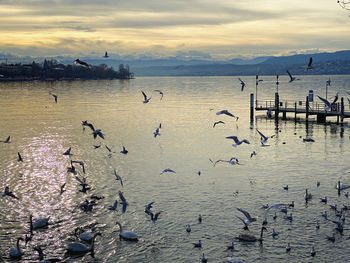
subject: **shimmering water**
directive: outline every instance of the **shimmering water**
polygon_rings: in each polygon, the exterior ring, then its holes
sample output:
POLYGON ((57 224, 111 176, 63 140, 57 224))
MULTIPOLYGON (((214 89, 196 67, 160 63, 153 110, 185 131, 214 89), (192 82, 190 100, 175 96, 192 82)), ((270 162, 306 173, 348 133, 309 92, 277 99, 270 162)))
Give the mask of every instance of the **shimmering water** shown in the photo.
MULTIPOLYGON (((350 216, 347 211, 343 235, 334 230, 335 224, 321 217, 321 212, 327 211, 331 220, 337 219, 328 204, 350 205, 343 192, 339 197, 334 187, 338 179, 350 186, 350 157, 349 122, 342 126, 333 123, 321 125, 311 119, 307 126, 304 120, 293 121, 293 116, 276 124, 273 119, 266 119, 264 112, 257 113, 253 125, 249 120, 249 94, 255 91, 255 77, 241 77, 247 84, 244 92, 240 93, 240 84, 236 77, 185 77, 139 78, 127 81, 20 82, 0 83, 0 141, 11 135, 11 144, 0 143, 0 188, 2 192, 7 185, 19 197, 18 201, 8 196, 0 198, 0 250, 2 258, 7 261, 9 248, 15 245, 16 239, 28 233, 30 213, 35 218, 50 216, 50 226, 35 232, 32 240, 25 248, 22 242, 23 262, 34 262, 38 255, 32 248, 40 244, 47 258, 64 258, 66 245, 74 240, 74 229, 80 226, 88 229, 91 224, 98 222, 96 232, 101 232, 103 237, 97 237, 95 245, 95 259, 88 254, 78 259, 67 259, 68 262, 199 262, 203 252, 210 262, 228 262, 230 257, 250 262, 343 262, 350 256, 349 224, 350 216), (273 209, 268 214, 268 232, 265 232, 263 245, 236 242, 236 252, 225 250, 233 238, 245 232, 237 216, 243 216, 236 208, 243 208, 259 219, 250 225, 250 232, 258 237, 264 216, 263 204, 289 203, 294 200, 296 206, 288 212, 293 214, 294 219, 291 223, 277 210, 277 219, 273 220, 273 209), (85 194, 80 192, 79 183, 71 173, 66 173, 71 159, 86 163, 86 178, 92 189, 85 194), (120 240, 116 221, 120 221, 126 230, 134 230, 140 236, 138 244, 120 240), (93 194, 104 196, 90 212, 83 212, 78 206, 93 194), (86 119, 105 134, 105 141, 99 138, 93 139, 89 127, 84 132, 80 123, 86 119), (124 214, 118 204, 117 211, 107 210, 117 198, 121 189, 129 204, 124 214), (163 211, 155 225, 144 212, 145 205, 154 200, 153 212, 163 211), (252 144, 242 144, 236 148, 224 137, 233 135, 248 139, 252 144), (266 135, 276 135, 268 141, 270 147, 261 147, 256 127, 266 135), (229 159, 236 156, 242 165, 219 163, 214 168, 209 160, 229 159), (237 122, 232 118, 214 113, 225 108, 240 118, 237 122), (306 206, 303 196, 306 187, 314 196, 306 206), (143 104, 141 90, 153 97, 148 104, 143 104), (115 179, 113 169, 123 178, 124 188, 115 179), (193 248, 192 243, 201 239, 203 245, 202 249, 193 248), (160 137, 154 138, 153 131, 161 124, 160 137), (325 238, 336 232, 336 240, 333 244, 325 238), (70 146, 74 154, 70 157, 62 155, 70 146), (315 143, 303 143, 302 138, 313 137, 315 143), (174 169, 176 173, 159 174, 166 168, 174 169), (281 234, 274 240, 271 235, 273 228, 281 234), (226 124, 212 127, 214 122, 222 119, 226 124), (123 145, 130 151, 126 156, 120 153, 123 145), (309 255, 313 244, 317 252, 314 258, 309 255), (319 198, 326 196, 329 201, 327 205, 320 202, 319 198), (24 162, 17 162, 17 152, 21 152, 24 162), (284 251, 289 241, 292 248, 290 254, 284 251), (49 92, 59 95, 57 105, 49 92), (65 192, 60 196, 60 186, 66 182, 65 192), (155 88, 165 92, 162 101, 155 88), (191 234, 185 231, 186 224, 191 224, 191 234), (106 145, 116 152, 109 156, 106 145), (204 221, 199 225, 197 218, 200 213, 204 221), (315 227, 316 218, 321 225, 318 231, 315 227), (249 158, 254 150, 258 155, 249 158), (281 188, 288 184, 288 192, 281 188), (316 181, 320 181, 320 187, 316 187, 316 181), (95 150, 93 145, 102 145, 95 150)), ((281 100, 304 100, 310 88, 315 94, 325 97, 325 83, 329 76, 300 76, 301 80, 289 84, 286 76, 281 76, 279 90, 281 100)), ((345 97, 350 89, 350 76, 331 76, 332 84, 328 92, 328 99, 337 93, 345 97)), ((275 77, 263 77, 258 88, 258 100, 272 99, 275 91, 275 77)), ((77 165, 78 177, 85 176, 77 165)))

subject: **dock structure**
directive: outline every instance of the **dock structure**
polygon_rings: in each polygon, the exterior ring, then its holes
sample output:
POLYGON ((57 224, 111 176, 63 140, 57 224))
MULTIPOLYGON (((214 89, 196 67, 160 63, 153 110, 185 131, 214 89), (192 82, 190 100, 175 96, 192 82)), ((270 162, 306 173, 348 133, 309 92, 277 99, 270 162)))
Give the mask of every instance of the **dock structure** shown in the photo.
MULTIPOLYGON (((270 100, 264 101, 260 100, 256 100, 255 107, 255 111, 266 111, 274 112, 275 120, 278 121, 279 115, 282 112, 282 119, 286 119, 288 113, 293 113, 296 120, 298 114, 304 114, 306 120, 308 120, 309 116, 316 115, 316 119, 318 123, 325 123, 327 117, 337 117, 337 123, 343 123, 344 118, 350 118, 350 109, 346 111, 344 104, 344 99, 342 96, 340 102, 334 104, 329 111, 325 111, 325 104, 322 102, 309 102, 309 96, 306 96, 305 101, 297 101, 279 100, 279 94, 275 92, 275 100, 270 100)), ((251 94, 251 103, 252 101, 254 95, 251 94)))

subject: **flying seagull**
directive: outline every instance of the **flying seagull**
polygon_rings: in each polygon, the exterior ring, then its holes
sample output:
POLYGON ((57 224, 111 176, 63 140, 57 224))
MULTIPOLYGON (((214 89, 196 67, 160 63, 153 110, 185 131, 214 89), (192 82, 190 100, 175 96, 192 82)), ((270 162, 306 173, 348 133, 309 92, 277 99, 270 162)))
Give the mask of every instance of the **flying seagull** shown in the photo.
POLYGON ((160 93, 158 94, 162 95, 161 96, 160 100, 162 100, 164 93, 160 90, 153 90, 160 93))
POLYGON ((78 59, 77 59, 73 62, 77 65, 80 65, 88 69, 91 69, 91 66, 85 62, 78 59))
POLYGON ((57 100, 58 96, 54 94, 51 95, 54 97, 55 103, 57 103, 57 100))
POLYGON ((251 215, 246 211, 240 208, 237 208, 237 210, 244 214, 247 219, 245 220, 243 220, 240 218, 244 223, 246 227, 247 226, 251 223, 257 220, 256 219, 256 218, 251 217, 251 215))
POLYGON ((209 159, 213 164, 214 168, 216 164, 220 162, 226 162, 232 165, 236 165, 237 163, 239 166, 239 160, 237 158, 233 157, 229 160, 224 160, 220 159, 214 162, 210 159, 209 159))
POLYGON ((18 157, 17 161, 19 162, 23 162, 23 160, 21 155, 18 151, 18 157))
POLYGON ((92 131, 95 131, 94 126, 90 123, 88 123, 87 119, 86 121, 82 121, 82 123, 81 123, 84 129, 85 129, 85 125, 86 126, 90 127, 92 131))
POLYGON ((125 146, 121 146, 123 147, 123 150, 119 152, 126 155, 128 152, 128 150, 126 150, 125 146))
POLYGON ((216 113, 216 115, 219 115, 224 114, 228 116, 236 118, 237 121, 238 119, 240 118, 233 115, 233 114, 226 110, 222 110, 216 113))
POLYGON ((239 78, 237 79, 240 81, 241 85, 241 91, 242 93, 246 84, 244 83, 246 82, 244 82, 239 78))
POLYGON ((10 143, 10 136, 8 136, 6 140, 2 141, 0 141, 1 142, 6 143, 10 143))
POLYGON ((250 142, 246 139, 244 139, 240 141, 237 137, 238 136, 229 136, 225 138, 228 139, 233 139, 235 143, 236 144, 232 144, 233 147, 237 147, 239 145, 243 143, 250 144, 250 142))
MULTIPOLYGON (((267 140, 270 138, 266 136, 257 129, 256 130, 259 134, 261 136, 260 141, 261 141, 261 145, 264 146, 267 141, 267 140)), ((272 135, 271 138, 273 137, 272 135)))
POLYGON ((167 172, 177 173, 173 170, 168 168, 166 169, 165 169, 159 174, 161 175, 167 172))
POLYGON ((338 99, 338 93, 337 93, 332 103, 331 103, 327 100, 319 96, 317 97, 321 100, 326 104, 324 108, 325 111, 327 111, 331 109, 334 104, 335 104, 338 99))
POLYGON ((291 75, 291 74, 287 69, 287 72, 290 78, 289 82, 293 82, 295 80, 300 80, 298 79, 297 79, 291 75))
POLYGON ((18 197, 13 194, 12 191, 10 191, 8 186, 6 186, 4 191, 2 195, 4 198, 6 195, 16 199, 18 199, 18 197))
POLYGON ((116 180, 120 181, 121 186, 123 187, 123 181, 121 177, 116 173, 116 170, 114 170, 114 174, 116 178, 116 180))
POLYGON ((70 147, 62 154, 65 155, 71 156, 72 155, 71 152, 71 147, 70 147))
POLYGON ((218 121, 213 124, 213 129, 216 125, 220 124, 224 124, 226 123, 222 121, 218 121))
POLYGON ((95 140, 97 136, 99 136, 103 139, 104 139, 104 135, 101 131, 101 129, 96 129, 98 130, 95 130, 91 133, 93 136, 95 140))
POLYGON ((147 95, 142 91, 141 91, 144 97, 144 99, 143 103, 145 104, 149 102, 152 96, 148 98, 147 99, 147 95))
POLYGON ((305 70, 307 71, 311 69, 313 69, 312 64, 312 57, 310 57, 309 62, 305 70))

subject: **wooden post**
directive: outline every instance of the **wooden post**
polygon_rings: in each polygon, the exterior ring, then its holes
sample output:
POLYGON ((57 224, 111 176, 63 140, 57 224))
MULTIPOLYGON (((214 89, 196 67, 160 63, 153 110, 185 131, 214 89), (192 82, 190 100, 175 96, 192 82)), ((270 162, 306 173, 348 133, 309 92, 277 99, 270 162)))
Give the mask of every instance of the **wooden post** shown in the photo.
POLYGON ((343 124, 344 114, 344 99, 345 98, 341 97, 341 121, 343 124))
POLYGON ((250 121, 253 122, 254 116, 254 95, 252 92, 250 95, 250 121))
POLYGON ((278 121, 279 113, 279 95, 276 91, 275 96, 275 120, 278 121))
POLYGON ((305 105, 306 109, 306 119, 308 119, 309 113, 309 98, 310 97, 306 96, 306 107, 305 105))
POLYGON ((297 119, 297 103, 296 101, 294 105, 295 115, 295 122, 297 119))

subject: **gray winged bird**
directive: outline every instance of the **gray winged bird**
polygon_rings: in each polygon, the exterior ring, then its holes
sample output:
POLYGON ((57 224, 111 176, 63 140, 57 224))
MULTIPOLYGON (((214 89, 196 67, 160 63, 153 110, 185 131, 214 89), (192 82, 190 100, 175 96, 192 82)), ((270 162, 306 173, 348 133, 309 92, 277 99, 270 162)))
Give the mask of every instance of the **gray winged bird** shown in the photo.
POLYGON ((160 100, 162 100, 164 93, 160 90, 153 90, 160 93, 158 94, 162 95, 161 96, 160 100))
POLYGON ((173 170, 168 168, 166 169, 165 169, 159 174, 161 175, 167 172, 177 173, 173 170))
POLYGON ((242 93, 246 84, 239 78, 237 79, 240 81, 241 85, 241 91, 242 93))
POLYGON ((92 133, 92 134, 94 138, 95 140, 97 136, 99 136, 103 139, 104 139, 104 135, 101 131, 101 129, 96 129, 98 130, 94 130, 92 133))
POLYGON ((213 129, 216 125, 220 124, 224 124, 226 123, 222 121, 218 121, 213 124, 213 129))
POLYGON ((244 223, 247 228, 249 224, 257 220, 256 219, 256 218, 251 217, 251 215, 246 211, 240 208, 237 208, 237 210, 241 212, 245 215, 247 219, 246 220, 242 220, 240 217, 239 220, 240 218, 244 223))
POLYGON ((327 111, 331 109, 334 104, 335 106, 336 101, 337 103, 338 97, 338 93, 337 93, 332 103, 331 103, 327 100, 319 96, 317 97, 325 103, 325 105, 324 110, 327 111))
POLYGON ((311 69, 313 69, 312 64, 312 57, 310 57, 309 62, 306 68, 306 72, 307 71, 311 69))
POLYGON ((85 129, 85 125, 86 126, 90 127, 92 131, 95 131, 94 126, 90 123, 87 122, 87 119, 86 121, 82 121, 82 123, 81 123, 84 129, 85 129))
POLYGON ((1 142, 6 143, 10 143, 10 136, 8 136, 6 140, 2 141, 0 141, 1 142))
POLYGON ((80 65, 88 69, 91 69, 91 66, 85 62, 78 59, 77 59, 73 62, 77 65, 80 65))
POLYGON ((123 181, 121 177, 116 173, 116 170, 114 170, 114 174, 116 178, 116 180, 120 181, 121 186, 123 187, 123 181))
POLYGON ((145 104, 149 102, 152 96, 148 98, 147 99, 147 95, 142 91, 141 91, 144 97, 144 99, 143 103, 145 104))
POLYGON ((236 118, 237 121, 238 119, 240 118, 233 115, 233 114, 226 110, 222 110, 216 113, 216 115, 219 115, 224 114, 228 116, 236 118))
POLYGON ((238 136, 229 136, 225 138, 228 139, 233 139, 235 143, 236 144, 232 144, 232 146, 236 147, 241 144, 243 143, 250 144, 250 142, 246 139, 240 140, 236 137, 238 136))
POLYGON ((285 72, 287 72, 290 78, 289 82, 293 82, 295 80, 300 80, 295 78, 297 77, 292 76, 290 72, 288 70, 285 72))
POLYGON ((54 94, 51 95, 54 97, 55 103, 57 103, 58 96, 54 94))

